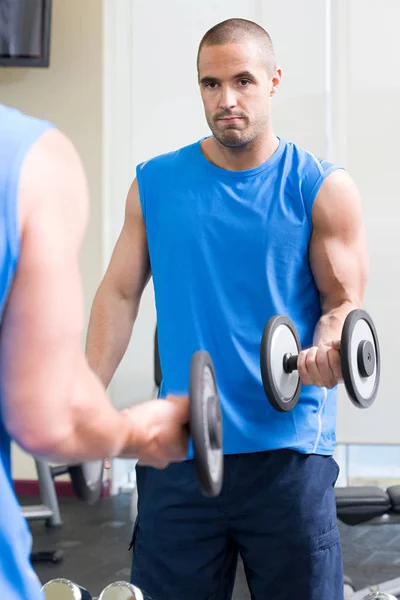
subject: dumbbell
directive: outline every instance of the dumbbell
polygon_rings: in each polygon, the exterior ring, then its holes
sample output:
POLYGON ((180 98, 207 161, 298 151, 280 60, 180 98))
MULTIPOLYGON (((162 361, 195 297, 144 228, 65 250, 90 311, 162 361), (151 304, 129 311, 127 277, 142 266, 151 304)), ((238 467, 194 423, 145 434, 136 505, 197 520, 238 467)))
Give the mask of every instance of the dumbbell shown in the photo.
POLYGON ((394 596, 390 594, 388 594, 384 592, 373 592, 364 597, 364 600, 396 600, 398 599, 394 596))
MULTIPOLYGON (((302 385, 297 369, 298 356, 302 349, 298 333, 293 323, 287 316, 277 315, 270 318, 263 331, 260 349, 260 365, 263 384, 266 396, 273 407, 280 412, 286 412, 292 410, 297 404, 301 391, 302 385)), ((350 399, 357 408, 367 408, 372 405, 377 395, 380 379, 380 351, 377 333, 371 317, 365 310, 355 309, 349 313, 344 323, 340 344, 340 360, 344 383, 350 399)))
MULTIPOLYGON (((201 491, 206 496, 217 496, 221 490, 223 478, 223 459, 222 444, 223 438, 221 409, 217 389, 215 373, 211 358, 206 351, 198 351, 193 354, 190 369, 190 417, 189 428, 193 442, 195 465, 201 491)), ((69 472, 74 493, 81 500, 89 504, 97 502, 101 496, 103 476, 103 461, 91 461, 83 464, 65 467, 63 472, 69 472)))
POLYGON ((101 593, 98 600, 150 600, 150 598, 146 595, 138 588, 130 583, 122 581, 118 581, 107 586, 101 593))
POLYGON ((92 597, 88 591, 69 580, 65 578, 58 578, 50 581, 41 587, 41 591, 45 599, 46 600, 92 600, 92 597))
MULTIPOLYGON (((92 597, 88 591, 78 585, 67 579, 60 578, 49 581, 41 589, 44 596, 45 600, 92 600, 92 597)), ((101 593, 98 599, 93 598, 93 600, 150 600, 139 588, 129 583, 122 581, 118 581, 107 586, 101 593)))
MULTIPOLYGON (((344 574, 344 600, 350 600, 356 597, 356 590, 350 577, 344 574)), ((388 593, 381 591, 375 591, 363 596, 362 600, 397 600, 396 597, 388 593)), ((357 595, 358 598, 364 591, 360 591, 357 595)))

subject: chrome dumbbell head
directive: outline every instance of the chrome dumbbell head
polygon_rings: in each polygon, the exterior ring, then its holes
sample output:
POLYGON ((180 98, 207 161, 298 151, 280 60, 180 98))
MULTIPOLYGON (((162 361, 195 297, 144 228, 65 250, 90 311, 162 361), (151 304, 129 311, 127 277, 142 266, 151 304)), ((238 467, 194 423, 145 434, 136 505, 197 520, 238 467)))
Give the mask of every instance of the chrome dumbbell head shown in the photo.
POLYGON ((83 588, 82 588, 68 579, 59 578, 50 581, 43 586, 41 591, 44 595, 45 600, 92 600, 91 595, 83 588))
POLYGON ((120 581, 111 584, 104 589, 100 595, 99 600, 150 600, 137 587, 127 582, 120 581))
POLYGON ((364 600, 397 600, 395 596, 388 594, 384 592, 373 592, 364 598, 364 600))

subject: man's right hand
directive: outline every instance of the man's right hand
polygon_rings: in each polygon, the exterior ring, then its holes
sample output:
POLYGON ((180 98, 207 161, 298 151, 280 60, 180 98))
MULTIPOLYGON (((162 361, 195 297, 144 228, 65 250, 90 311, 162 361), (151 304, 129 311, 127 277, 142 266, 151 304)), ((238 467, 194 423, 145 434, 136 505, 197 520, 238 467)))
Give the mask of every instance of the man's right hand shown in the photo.
POLYGON ((129 438, 120 456, 127 458, 132 457, 138 458, 139 464, 164 469, 172 462, 182 462, 186 457, 188 448, 189 432, 189 397, 169 396, 165 399, 147 401, 123 410, 120 414, 132 421, 132 434, 129 438))

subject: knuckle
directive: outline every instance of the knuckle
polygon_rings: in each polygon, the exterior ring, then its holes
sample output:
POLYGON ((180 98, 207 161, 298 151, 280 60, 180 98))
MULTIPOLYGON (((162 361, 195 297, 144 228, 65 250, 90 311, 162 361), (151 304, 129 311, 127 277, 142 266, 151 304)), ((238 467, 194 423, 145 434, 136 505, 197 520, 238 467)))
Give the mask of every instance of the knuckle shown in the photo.
POLYGON ((304 362, 304 357, 303 352, 300 352, 298 356, 297 369, 300 373, 301 368, 302 369, 304 362))
POLYGON ((307 366, 311 365, 315 363, 315 357, 314 353, 310 352, 308 352, 306 356, 305 361, 307 366))

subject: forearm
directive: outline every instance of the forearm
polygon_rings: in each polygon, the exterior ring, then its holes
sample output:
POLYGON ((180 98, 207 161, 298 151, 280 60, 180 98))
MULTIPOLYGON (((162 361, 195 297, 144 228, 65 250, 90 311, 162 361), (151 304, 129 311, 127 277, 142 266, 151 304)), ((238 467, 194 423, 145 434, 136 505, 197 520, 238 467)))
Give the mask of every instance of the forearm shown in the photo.
POLYGON ((35 390, 30 390, 30 397, 24 398, 24 415, 6 414, 6 427, 10 434, 22 448, 34 455, 49 461, 71 463, 122 455, 127 453, 131 456, 136 456, 141 443, 136 435, 135 426, 114 408, 101 383, 88 366, 83 354, 76 365, 73 382, 65 396, 53 391, 52 402, 43 402, 43 396, 38 401, 35 390))
POLYGON ((361 301, 354 301, 346 300, 336 306, 323 310, 322 315, 317 324, 314 333, 313 345, 316 346, 336 340, 340 340, 344 323, 347 316, 352 310, 363 307, 361 301))
POLYGON ((133 300, 124 298, 107 288, 107 284, 103 282, 95 297, 91 313, 86 342, 86 356, 90 366, 107 388, 113 376, 127 349, 138 310, 138 306, 133 300))

